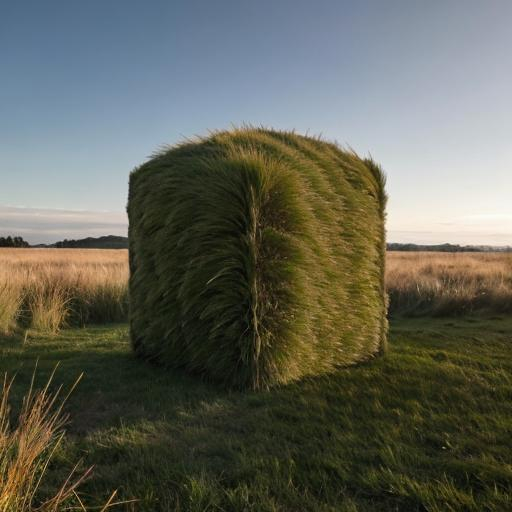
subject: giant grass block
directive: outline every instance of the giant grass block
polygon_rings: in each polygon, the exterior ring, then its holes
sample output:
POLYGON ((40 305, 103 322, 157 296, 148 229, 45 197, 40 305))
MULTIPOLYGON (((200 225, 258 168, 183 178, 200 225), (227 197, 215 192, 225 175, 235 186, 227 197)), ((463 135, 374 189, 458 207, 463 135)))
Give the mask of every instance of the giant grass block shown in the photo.
POLYGON ((274 130, 246 128, 218 133, 162 151, 131 173, 128 205, 130 265, 130 325, 132 345, 138 355, 169 367, 177 367, 236 388, 260 389, 323 373, 373 357, 385 348, 387 331, 384 279, 385 251, 385 205, 384 178, 377 164, 322 140, 274 130))

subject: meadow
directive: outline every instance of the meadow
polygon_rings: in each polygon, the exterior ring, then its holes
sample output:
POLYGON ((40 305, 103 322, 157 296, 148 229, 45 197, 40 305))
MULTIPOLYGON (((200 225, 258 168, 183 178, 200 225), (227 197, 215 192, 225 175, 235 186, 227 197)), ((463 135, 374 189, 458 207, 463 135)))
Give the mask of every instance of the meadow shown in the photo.
POLYGON ((68 390, 83 372, 84 376, 63 407, 70 418, 65 436, 55 450, 36 497, 41 502, 55 495, 79 460, 78 476, 94 466, 79 488, 82 501, 101 508, 117 488, 119 500, 137 500, 117 506, 120 510, 152 512, 165 511, 406 511, 512 511, 512 383, 511 254, 476 254, 388 253, 387 285, 391 300, 389 350, 385 356, 320 377, 311 377, 264 392, 237 392, 204 383, 183 373, 148 364, 132 356, 126 322, 127 252, 122 250, 0 250, 2 333, 0 337, 0 371, 16 377, 9 390, 13 417, 21 410, 37 362, 35 388, 42 388, 59 362, 51 389, 62 383, 68 390))
POLYGON ((61 362, 53 381, 69 387, 83 371, 84 376, 65 406, 71 419, 65 437, 54 457, 38 496, 53 496, 78 460, 81 470, 93 466, 92 475, 80 486, 81 499, 91 506, 104 504, 115 488, 121 500, 138 499, 118 509, 149 512, 167 511, 370 512, 385 511, 404 512, 487 511, 504 512, 512 509, 512 448, 510 443, 512 408, 511 318, 487 319, 461 318, 456 320, 423 318, 392 320, 387 356, 327 376, 310 378, 266 392, 230 392, 175 371, 170 372, 138 360, 132 354, 125 324, 64 330, 58 335, 31 334, 27 339, 0 338, 0 371, 17 374, 10 394, 16 408, 29 387, 34 365, 38 361, 36 386, 43 385, 57 362, 61 362))
POLYGON ((83 250, 71 249, 20 249, 0 248, 0 332, 11 332, 17 326, 27 329, 32 328, 43 332, 56 333, 64 326, 82 326, 92 323, 121 322, 127 319, 128 305, 127 287, 128 273, 127 251, 92 249, 83 250))
MULTIPOLYGON (((127 321, 128 308, 128 256, 126 250, 81 249, 0 249, 0 332, 9 333, 17 327, 55 334, 60 328, 127 321)), ((512 313, 512 253, 442 253, 420 252, 387 252, 386 285, 390 300, 389 311, 391 316, 416 316, 420 315, 447 316, 481 313, 512 313)))
POLYGON ((412 315, 422 315, 427 314, 443 316, 483 313, 512 313, 512 253, 447 253, 425 252, 387 252, 387 289, 389 294, 391 314, 412 315))

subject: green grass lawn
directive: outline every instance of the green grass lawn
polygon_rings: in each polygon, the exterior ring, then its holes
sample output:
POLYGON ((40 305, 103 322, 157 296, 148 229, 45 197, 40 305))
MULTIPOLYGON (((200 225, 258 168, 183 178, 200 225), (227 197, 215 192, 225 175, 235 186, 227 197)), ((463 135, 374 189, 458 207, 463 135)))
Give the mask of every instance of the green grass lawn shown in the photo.
POLYGON ((235 393, 136 360, 131 353, 126 325, 66 330, 56 337, 29 334, 26 343, 8 337, 0 340, 0 371, 17 372, 13 397, 18 401, 28 388, 35 361, 39 359, 38 381, 43 382, 57 361, 61 362, 55 381, 70 384, 82 370, 86 374, 67 404, 71 419, 67 439, 53 462, 47 487, 63 478, 78 458, 95 465, 94 476, 81 487, 89 503, 100 502, 117 487, 122 498, 139 498, 129 510, 254 511, 504 511, 512 510, 512 319, 422 319, 392 321, 389 350, 385 357, 320 378, 311 378, 267 392, 235 393))

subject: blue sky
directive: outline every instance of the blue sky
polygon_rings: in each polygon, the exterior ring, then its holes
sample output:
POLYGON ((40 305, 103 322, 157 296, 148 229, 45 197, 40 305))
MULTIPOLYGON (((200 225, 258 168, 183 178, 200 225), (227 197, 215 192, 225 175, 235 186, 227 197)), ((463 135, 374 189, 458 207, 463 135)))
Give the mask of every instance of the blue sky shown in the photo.
POLYGON ((304 1, 300 0, 220 1, 50 1, 0 3, 0 234, 21 234, 31 242, 126 232, 125 210, 129 172, 164 144, 243 122, 323 135, 380 161, 389 176, 388 241, 512 244, 512 2, 505 0, 304 1))

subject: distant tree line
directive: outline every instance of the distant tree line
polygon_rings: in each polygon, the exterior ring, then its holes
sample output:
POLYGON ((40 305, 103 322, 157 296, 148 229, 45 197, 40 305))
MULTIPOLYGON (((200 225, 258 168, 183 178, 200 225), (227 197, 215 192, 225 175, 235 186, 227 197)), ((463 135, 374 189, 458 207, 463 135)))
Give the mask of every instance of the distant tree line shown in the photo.
POLYGON ((29 247, 29 243, 25 241, 22 237, 18 236, 10 237, 12 236, 9 236, 5 237, 0 237, 0 247, 19 247, 17 248, 29 247))
POLYGON ((483 250, 476 247, 470 246, 463 246, 446 243, 447 244, 431 245, 425 245, 409 243, 387 243, 387 249, 393 251, 409 251, 413 252, 420 251, 451 252, 479 252, 483 250))
POLYGON ((53 244, 53 247, 60 248, 71 248, 84 247, 84 246, 81 240, 72 240, 64 239, 63 241, 59 241, 53 244))
POLYGON ((71 239, 72 240, 65 239, 54 244, 50 247, 63 248, 102 248, 123 249, 128 247, 128 241, 127 237, 119 236, 109 235, 95 238, 91 237, 77 240, 71 239))
POLYGON ((457 244, 450 244, 448 243, 436 245, 423 245, 408 243, 387 243, 387 250, 392 251, 407 251, 414 252, 418 251, 451 252, 512 252, 512 247, 509 246, 501 247, 482 245, 466 245, 462 246, 457 244))
POLYGON ((0 237, 0 247, 19 247, 26 248, 30 247, 41 248, 81 248, 128 249, 128 238, 124 236, 107 235, 98 237, 97 238, 91 237, 76 240, 72 239, 66 239, 50 244, 45 244, 41 243, 32 246, 21 237, 19 236, 14 236, 0 237))

